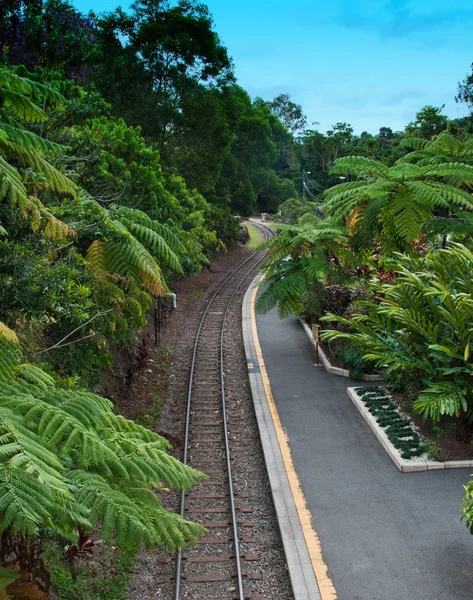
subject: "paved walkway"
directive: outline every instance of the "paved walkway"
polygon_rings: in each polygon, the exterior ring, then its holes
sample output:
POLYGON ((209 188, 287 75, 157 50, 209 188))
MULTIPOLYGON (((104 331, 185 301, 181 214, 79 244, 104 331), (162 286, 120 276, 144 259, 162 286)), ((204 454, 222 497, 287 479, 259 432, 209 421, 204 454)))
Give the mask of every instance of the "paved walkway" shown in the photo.
POLYGON ((462 498, 463 486, 469 479, 470 469, 456 469, 416 473, 400 473, 396 468, 346 395, 346 387, 353 384, 351 380, 327 374, 324 370, 313 368, 313 348, 296 319, 280 320, 273 310, 269 315, 257 317, 258 334, 274 399, 281 422, 287 433, 293 461, 317 532, 320 538, 324 557, 340 600, 473 600, 473 538, 460 521, 459 506, 462 498))

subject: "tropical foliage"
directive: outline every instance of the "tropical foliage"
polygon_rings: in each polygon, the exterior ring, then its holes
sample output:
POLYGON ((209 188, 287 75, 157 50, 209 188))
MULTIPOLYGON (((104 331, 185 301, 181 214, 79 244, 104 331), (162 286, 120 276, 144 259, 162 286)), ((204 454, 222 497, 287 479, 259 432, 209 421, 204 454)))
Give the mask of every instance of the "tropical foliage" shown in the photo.
POLYGON ((269 255, 265 262, 266 274, 264 282, 264 289, 257 301, 257 311, 266 312, 277 305, 279 316, 286 317, 301 310, 304 295, 308 293, 312 287, 330 275, 334 279, 342 275, 341 262, 336 258, 339 248, 339 244, 344 238, 344 232, 342 228, 334 226, 330 221, 321 220, 313 215, 307 214, 300 220, 300 226, 276 225, 279 235, 265 242, 260 248, 269 248, 269 255))
MULTIPOLYGON (((0 314, 0 489, 1 539, 15 538, 26 553, 30 538, 48 536, 59 553, 65 542, 79 550, 94 528, 105 539, 170 549, 193 541, 202 530, 163 510, 154 490, 166 486, 183 490, 201 476, 169 457, 165 439, 113 413, 111 402, 85 389, 98 390, 101 370, 112 365, 114 346, 133 343, 156 297, 166 294, 174 281, 207 266, 211 255, 238 240, 240 225, 232 213, 247 217, 255 211, 281 212, 277 237, 267 243, 266 279, 257 306, 263 312, 277 305, 281 317, 295 313, 315 321, 327 314, 328 340, 348 340, 340 356, 352 365, 354 375, 375 364, 398 382, 415 381, 414 410, 435 422, 450 414, 461 425, 473 416, 470 384, 471 308, 473 154, 471 117, 450 121, 438 106, 423 106, 402 133, 382 126, 377 134, 356 134, 350 124, 340 121, 325 133, 309 128, 302 108, 285 93, 271 99, 253 98, 236 82, 232 63, 205 5, 192 1, 137 0, 128 11, 85 16, 65 0, 10 0, 0 5, 0 314)), ((459 86, 458 99, 472 105, 472 76, 459 86)), ((465 520, 471 527, 471 485, 465 495, 465 520)), ((11 583, 12 574, 2 570, 0 585, 11 583)), ((36 585, 18 578, 14 585, 36 585)))
POLYGON ((398 254, 388 261, 396 277, 394 283, 375 285, 376 300, 361 302, 357 311, 349 317, 327 314, 322 320, 346 325, 347 331, 334 330, 325 332, 325 339, 344 338, 363 349, 364 356, 389 374, 400 372, 406 374, 415 374, 421 388, 413 407, 415 411, 437 423, 442 415, 473 417, 473 399, 470 381, 473 371, 470 362, 471 343, 473 339, 473 286, 469 273, 473 260, 473 253, 462 245, 456 244, 447 249, 414 258, 398 254))
MULTIPOLYGON (((469 275, 472 269, 473 199, 471 117, 449 121, 440 108, 428 105, 418 111, 414 120, 400 133, 383 126, 375 136, 365 132, 357 137, 349 125, 341 122, 325 133, 308 129, 301 131, 292 151, 301 175, 293 177, 302 189, 302 200, 291 199, 280 205, 279 221, 290 225, 276 227, 279 235, 266 245, 271 250, 265 266, 266 275, 257 306, 261 313, 277 306, 281 317, 293 313, 311 322, 324 322, 323 339, 334 356, 348 367, 353 378, 375 368, 384 374, 387 385, 404 391, 413 411, 438 428, 456 425, 456 436, 467 444, 473 439, 473 407, 470 360, 472 333, 471 312, 472 292, 469 275), (326 228, 329 238, 319 235, 326 228)), ((472 532, 472 487, 470 483, 465 490, 464 519, 472 532)), ((289 118, 297 114, 286 98, 280 97, 273 107, 280 115, 289 118)), ((458 99, 472 104, 472 75, 460 85, 458 99)))
POLYGON ((14 533, 36 534, 44 527, 77 544, 80 536, 100 526, 101 536, 122 545, 144 543, 147 547, 158 546, 174 549, 195 539, 202 529, 165 510, 152 489, 169 486, 184 490, 201 476, 168 455, 169 443, 158 435, 113 413, 111 401, 87 392, 57 388, 52 377, 34 365, 22 362, 17 337, 13 331, 0 323, 0 411, 1 415, 0 454, 0 530, 12 529, 14 533))
POLYGON ((334 219, 336 223, 352 225, 354 238, 361 237, 364 243, 373 243, 376 238, 388 249, 407 248, 422 234, 422 225, 433 218, 438 211, 446 218, 459 208, 469 210, 473 208, 472 198, 469 192, 462 189, 462 185, 473 186, 473 168, 463 163, 446 163, 421 166, 407 162, 400 162, 391 168, 365 157, 349 157, 338 160, 331 172, 334 175, 348 176, 352 179, 333 187, 326 192, 325 212, 334 219))

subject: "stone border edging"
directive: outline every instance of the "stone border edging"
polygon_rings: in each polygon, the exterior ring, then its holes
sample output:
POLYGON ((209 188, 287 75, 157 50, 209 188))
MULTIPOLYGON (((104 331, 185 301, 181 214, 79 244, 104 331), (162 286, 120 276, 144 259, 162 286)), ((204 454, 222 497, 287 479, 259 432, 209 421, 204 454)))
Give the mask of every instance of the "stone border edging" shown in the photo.
POLYGON ((302 523, 292 490, 291 485, 297 477, 294 471, 289 472, 283 455, 284 440, 279 439, 286 436, 278 420, 278 415, 273 414, 270 404, 272 397, 264 363, 258 341, 254 334, 255 324, 252 306, 256 285, 262 277, 258 275, 253 281, 246 292, 242 307, 242 325, 246 359, 251 390, 264 457, 290 578, 295 600, 336 600, 336 595, 330 580, 324 574, 324 566, 321 560, 317 565, 318 577, 312 557, 318 542, 316 533, 309 542, 304 532, 310 524, 310 516, 306 515, 307 522, 302 523))
MULTIPOLYGON (((350 377, 349 370, 333 366, 321 347, 319 344, 318 353, 322 363, 326 371, 331 374, 348 378, 350 377)), ((298 318, 306 334, 314 347, 316 347, 316 343, 313 337, 311 329, 305 321, 299 317, 298 318)), ((362 374, 359 379, 365 381, 383 381, 383 376, 379 374, 362 374)))
POLYGON ((398 469, 402 472, 417 472, 429 470, 437 470, 447 468, 469 468, 473 467, 473 460, 447 461, 441 462, 437 461, 415 460, 409 460, 402 458, 400 452, 394 446, 378 423, 376 419, 370 412, 356 391, 356 387, 347 387, 347 394, 363 417, 383 447, 398 469))

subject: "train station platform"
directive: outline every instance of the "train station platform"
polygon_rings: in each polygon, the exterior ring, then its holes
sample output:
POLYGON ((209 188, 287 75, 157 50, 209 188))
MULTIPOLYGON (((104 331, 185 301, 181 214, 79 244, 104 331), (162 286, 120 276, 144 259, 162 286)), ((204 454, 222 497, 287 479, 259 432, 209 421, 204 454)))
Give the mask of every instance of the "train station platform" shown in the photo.
POLYGON ((473 600, 473 538, 459 518, 464 485, 470 478, 470 469, 446 469, 403 474, 397 469, 346 394, 346 387, 361 384, 314 368, 313 348, 296 318, 280 320, 275 310, 263 316, 254 314, 254 304, 257 291, 253 284, 246 294, 243 309, 243 327, 249 374, 270 481, 296 600, 405 600, 473 600))

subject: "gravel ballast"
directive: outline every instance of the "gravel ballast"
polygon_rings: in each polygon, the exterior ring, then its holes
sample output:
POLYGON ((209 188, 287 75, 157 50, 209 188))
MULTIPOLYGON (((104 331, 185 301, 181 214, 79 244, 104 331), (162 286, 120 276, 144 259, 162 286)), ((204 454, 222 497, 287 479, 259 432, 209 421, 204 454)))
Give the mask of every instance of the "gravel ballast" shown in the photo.
MULTIPOLYGON (((268 600, 291 600, 293 596, 258 433, 249 383, 241 330, 241 302, 246 289, 253 277, 254 273, 237 293, 230 309, 225 338, 225 376, 229 414, 229 426, 235 490, 237 497, 237 506, 251 507, 253 511, 246 516, 241 546, 241 556, 258 556, 259 560, 245 566, 244 571, 262 578, 247 579, 245 590, 247 596, 262 596, 268 600), (244 538, 256 541, 245 542, 244 538)), ((165 434, 174 446, 173 453, 181 459, 188 376, 195 332, 206 302, 226 275, 253 252, 238 243, 225 255, 221 254, 212 262, 211 269, 191 277, 173 288, 178 297, 178 307, 166 321, 162 330, 162 343, 170 355, 165 371, 159 363, 159 354, 152 351, 153 331, 151 322, 146 332, 151 360, 148 371, 134 383, 136 389, 149 394, 149 386, 155 386, 164 397, 155 430, 165 434)), ((130 600, 173 600, 173 585, 167 583, 159 584, 159 579, 175 575, 173 556, 143 552, 139 555, 128 596, 130 600)), ((177 511, 179 496, 173 493, 162 499, 166 507, 177 511)), ((231 598, 234 594, 233 582, 222 582, 222 596, 231 598)), ((221 520, 222 514, 216 513, 216 520, 221 520)), ((126 405, 128 399, 124 398, 120 402, 126 405)), ((136 411, 136 407, 130 406, 130 412, 136 411)), ((198 552, 198 546, 191 553, 198 552)))

